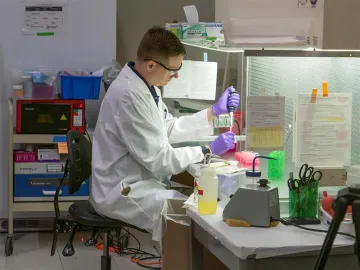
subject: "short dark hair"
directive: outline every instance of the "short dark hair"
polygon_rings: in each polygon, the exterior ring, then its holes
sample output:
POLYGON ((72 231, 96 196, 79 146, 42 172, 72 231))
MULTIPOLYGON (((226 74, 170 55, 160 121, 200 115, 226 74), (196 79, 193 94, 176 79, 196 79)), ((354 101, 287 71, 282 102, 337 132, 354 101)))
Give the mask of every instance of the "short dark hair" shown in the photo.
POLYGON ((155 26, 147 30, 140 43, 138 47, 137 54, 137 58, 142 61, 146 59, 156 59, 163 58, 168 59, 169 57, 185 55, 186 51, 184 46, 176 35, 172 32, 162 27, 155 26))

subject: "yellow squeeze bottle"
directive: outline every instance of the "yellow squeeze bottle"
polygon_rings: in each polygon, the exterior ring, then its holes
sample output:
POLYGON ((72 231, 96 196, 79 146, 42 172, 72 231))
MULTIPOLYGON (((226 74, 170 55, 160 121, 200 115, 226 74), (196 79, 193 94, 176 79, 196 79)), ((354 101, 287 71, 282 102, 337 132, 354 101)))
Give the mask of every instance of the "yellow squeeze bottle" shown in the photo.
POLYGON ((198 210, 199 214, 204 215, 211 215, 216 214, 217 210, 218 196, 218 179, 216 174, 216 170, 207 166, 202 166, 201 168, 199 181, 198 198, 198 210))

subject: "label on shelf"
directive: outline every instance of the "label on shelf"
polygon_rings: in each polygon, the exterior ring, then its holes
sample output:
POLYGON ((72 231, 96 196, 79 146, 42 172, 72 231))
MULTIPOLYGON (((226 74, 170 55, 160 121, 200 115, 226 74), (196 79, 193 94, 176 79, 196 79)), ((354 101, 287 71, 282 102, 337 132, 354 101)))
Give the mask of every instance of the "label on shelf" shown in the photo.
POLYGON ((59 142, 58 145, 58 150, 59 154, 68 154, 68 150, 67 143, 65 142, 59 142))

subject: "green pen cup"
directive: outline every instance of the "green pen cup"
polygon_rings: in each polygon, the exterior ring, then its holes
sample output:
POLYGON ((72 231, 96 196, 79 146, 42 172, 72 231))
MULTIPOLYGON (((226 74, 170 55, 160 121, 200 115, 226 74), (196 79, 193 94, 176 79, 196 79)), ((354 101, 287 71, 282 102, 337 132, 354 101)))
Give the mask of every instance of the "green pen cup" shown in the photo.
POLYGON ((289 217, 317 217, 318 213, 319 205, 319 181, 315 181, 305 185, 301 185, 298 189, 289 191, 289 217))

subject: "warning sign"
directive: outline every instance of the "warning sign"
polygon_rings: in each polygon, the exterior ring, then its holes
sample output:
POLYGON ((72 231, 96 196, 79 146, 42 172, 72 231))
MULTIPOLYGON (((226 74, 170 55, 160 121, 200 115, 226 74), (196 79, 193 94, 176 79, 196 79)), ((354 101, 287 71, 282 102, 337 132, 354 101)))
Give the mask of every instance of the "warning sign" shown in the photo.
POLYGON ((65 115, 66 114, 63 114, 60 119, 62 121, 66 121, 67 119, 65 115))

